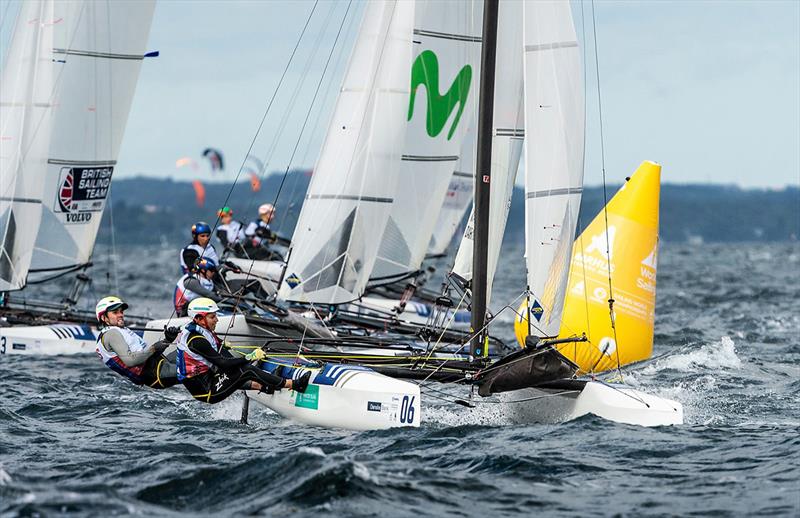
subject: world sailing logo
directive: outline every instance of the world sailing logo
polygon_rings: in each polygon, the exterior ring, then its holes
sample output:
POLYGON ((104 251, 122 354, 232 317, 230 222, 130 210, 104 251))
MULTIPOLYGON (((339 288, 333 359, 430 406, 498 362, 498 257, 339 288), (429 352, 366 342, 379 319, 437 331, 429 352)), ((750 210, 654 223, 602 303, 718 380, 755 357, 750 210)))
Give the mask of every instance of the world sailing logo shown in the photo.
POLYGON ((439 91, 439 65, 438 58, 433 51, 427 50, 419 54, 412 66, 411 75, 411 90, 408 114, 408 121, 412 120, 416 95, 419 86, 424 85, 427 93, 427 108, 426 129, 429 136, 433 138, 440 134, 454 109, 458 104, 458 109, 448 132, 447 139, 451 139, 458 124, 466 104, 472 77, 472 69, 470 65, 465 65, 458 73, 453 83, 445 94, 441 95, 439 91))

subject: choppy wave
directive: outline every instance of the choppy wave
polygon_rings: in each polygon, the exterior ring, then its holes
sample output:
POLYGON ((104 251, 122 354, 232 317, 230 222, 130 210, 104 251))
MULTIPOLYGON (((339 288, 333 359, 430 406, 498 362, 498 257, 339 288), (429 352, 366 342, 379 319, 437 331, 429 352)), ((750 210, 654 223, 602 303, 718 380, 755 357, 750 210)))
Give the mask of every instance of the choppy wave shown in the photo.
MULTIPOLYGON (((0 515, 60 515, 290 515, 335 514, 347 516, 530 515, 750 515, 797 516, 800 512, 800 339, 800 275, 796 266, 800 252, 795 245, 665 245, 660 252, 655 358, 623 371, 625 382, 643 390, 682 402, 687 419, 684 426, 648 429, 614 424, 589 415, 562 425, 513 425, 502 404, 482 404, 473 409, 446 403, 431 393, 423 410, 422 428, 359 433, 299 426, 253 404, 248 425, 239 424, 242 400, 239 394, 216 406, 198 404, 180 389, 156 392, 134 387, 104 368, 93 355, 64 358, 0 357, 0 515)), ((174 251, 166 250, 148 259, 147 278, 126 277, 126 295, 138 312, 156 314, 169 306, 172 285, 156 279, 175 277, 174 251)), ((515 298, 524 282, 523 261, 508 256, 495 286, 495 301, 515 298)), ((494 334, 513 340, 510 317, 494 334)), ((95 283, 93 297, 110 289, 101 275, 95 283)), ((129 272, 135 265, 121 264, 120 271, 129 272)))

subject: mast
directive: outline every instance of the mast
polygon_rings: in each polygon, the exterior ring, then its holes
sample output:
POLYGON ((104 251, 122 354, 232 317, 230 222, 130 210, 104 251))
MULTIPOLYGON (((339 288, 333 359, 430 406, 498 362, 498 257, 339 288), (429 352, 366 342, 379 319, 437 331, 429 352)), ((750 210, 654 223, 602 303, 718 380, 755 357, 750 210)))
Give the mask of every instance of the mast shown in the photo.
POLYGON ((472 346, 472 354, 478 358, 486 355, 483 331, 478 332, 484 327, 487 303, 487 271, 490 189, 494 111, 495 65, 496 59, 498 8, 499 0, 484 0, 480 88, 478 115, 477 150, 474 204, 474 235, 471 322, 473 332, 477 333, 472 346))

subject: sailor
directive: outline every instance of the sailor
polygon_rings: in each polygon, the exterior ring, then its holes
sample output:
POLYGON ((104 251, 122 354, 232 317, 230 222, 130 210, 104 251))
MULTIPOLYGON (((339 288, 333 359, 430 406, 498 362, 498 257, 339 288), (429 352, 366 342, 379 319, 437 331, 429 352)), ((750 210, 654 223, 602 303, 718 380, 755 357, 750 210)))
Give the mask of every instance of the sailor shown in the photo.
POLYGON ((267 203, 261 205, 258 210, 259 218, 251 222, 245 230, 246 240, 245 249, 249 258, 259 260, 283 260, 282 256, 278 253, 270 249, 270 244, 275 244, 278 240, 277 234, 272 231, 270 227, 270 223, 274 217, 275 209, 272 204, 267 203))
POLYGON ((245 228, 242 222, 233 219, 233 211, 230 207, 226 206, 217 212, 221 224, 217 228, 216 235, 225 249, 230 250, 237 256, 243 256, 242 246, 246 238, 244 230, 245 228))
POLYGON ((160 389, 172 386, 179 382, 176 373, 175 350, 164 356, 164 352, 179 334, 180 330, 176 327, 165 328, 165 339, 149 346, 141 337, 125 326, 124 311, 130 306, 118 297, 110 296, 102 299, 96 304, 96 316, 101 328, 97 341, 96 351, 105 365, 138 385, 146 385, 152 388, 160 389))
POLYGON ((187 306, 191 301, 202 297, 213 300, 215 302, 220 302, 223 298, 219 294, 215 286, 214 279, 217 273, 217 265, 212 259, 204 258, 195 262, 192 271, 182 276, 176 284, 173 301, 177 316, 182 317, 187 315, 187 306))
POLYGON ((251 353, 243 357, 237 357, 230 353, 223 342, 214 332, 218 319, 217 313, 219 309, 214 301, 206 298, 198 298, 189 303, 188 314, 193 320, 185 326, 178 340, 177 370, 179 379, 196 400, 213 404, 222 401, 239 389, 258 390, 279 390, 284 388, 304 393, 310 380, 311 372, 307 372, 296 380, 285 379, 253 366, 248 362, 264 360, 266 356, 262 349, 256 349, 251 353))
POLYGON ((196 261, 201 257, 211 259, 214 263, 218 263, 219 259, 215 248, 210 242, 211 230, 210 226, 204 222, 200 222, 193 224, 191 229, 192 235, 192 242, 182 249, 180 257, 182 271, 184 274, 189 272, 196 261))

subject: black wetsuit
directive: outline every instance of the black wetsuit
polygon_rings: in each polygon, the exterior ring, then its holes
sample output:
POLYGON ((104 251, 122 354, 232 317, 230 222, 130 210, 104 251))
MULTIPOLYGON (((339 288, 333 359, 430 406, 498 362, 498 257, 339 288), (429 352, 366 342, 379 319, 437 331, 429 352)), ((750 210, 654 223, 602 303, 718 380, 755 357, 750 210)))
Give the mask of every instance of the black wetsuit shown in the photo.
POLYGON ((277 388, 282 388, 285 382, 283 378, 254 367, 243 357, 236 357, 222 347, 218 353, 202 334, 192 332, 187 339, 187 346, 194 353, 201 356, 214 366, 206 372, 184 379, 183 384, 195 399, 212 404, 220 402, 233 394, 236 390, 249 388, 249 384, 254 381, 266 386, 277 388))

